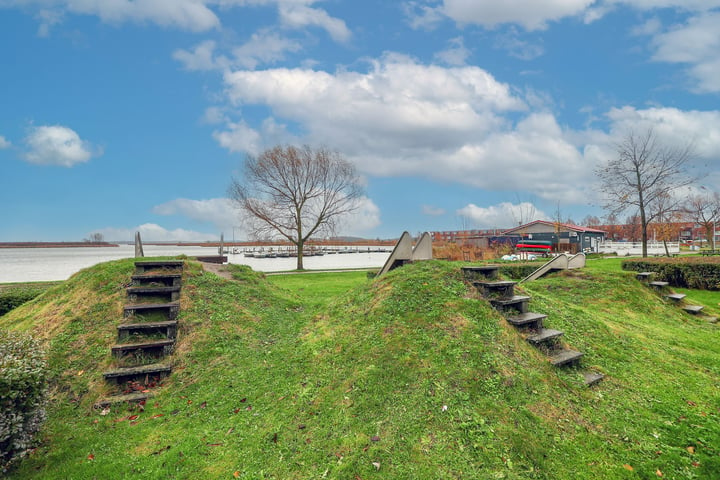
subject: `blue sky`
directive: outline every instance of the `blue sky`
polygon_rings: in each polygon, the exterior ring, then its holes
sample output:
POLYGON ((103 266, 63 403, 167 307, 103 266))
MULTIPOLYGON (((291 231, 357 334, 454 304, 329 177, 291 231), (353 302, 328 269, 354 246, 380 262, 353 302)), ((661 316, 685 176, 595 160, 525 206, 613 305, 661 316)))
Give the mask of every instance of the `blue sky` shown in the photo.
POLYGON ((226 191, 245 156, 279 144, 308 144, 336 149, 357 166, 367 189, 355 216, 346 219, 338 234, 391 238, 408 231, 511 227, 519 221, 561 216, 580 222, 587 214, 602 216, 593 168, 614 155, 614 146, 627 132, 652 130, 664 144, 695 143, 695 167, 703 186, 720 191, 720 0, 362 0, 0 0, 0 201, 2 205, 0 241, 79 241, 98 231, 108 240, 131 240, 136 230, 147 240, 203 240, 246 235, 226 191))

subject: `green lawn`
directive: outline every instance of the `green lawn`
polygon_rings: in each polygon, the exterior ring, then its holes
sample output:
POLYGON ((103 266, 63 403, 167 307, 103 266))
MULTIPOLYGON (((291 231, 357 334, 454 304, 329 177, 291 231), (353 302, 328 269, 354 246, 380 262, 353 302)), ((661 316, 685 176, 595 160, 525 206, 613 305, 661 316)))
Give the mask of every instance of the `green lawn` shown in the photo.
POLYGON ((32 331, 47 345, 51 367, 51 404, 39 448, 7 477, 14 479, 174 478, 379 479, 447 478, 575 480, 586 479, 720 478, 720 398, 720 345, 717 327, 683 313, 619 268, 619 259, 590 260, 586 269, 556 274, 521 286, 517 292, 532 295, 531 310, 548 314, 547 327, 563 330, 566 344, 584 352, 583 366, 607 375, 602 384, 587 389, 578 369, 555 369, 462 280, 459 263, 434 261, 414 263, 370 281, 364 272, 308 273, 266 277, 241 267, 234 272, 235 282, 202 272, 197 264, 189 263, 184 277, 179 341, 173 358, 174 372, 157 395, 142 408, 117 406, 108 411, 93 410, 93 403, 105 392, 101 374, 110 362, 109 353, 133 264, 128 260, 110 262, 82 272, 37 299, 0 318, 0 326, 32 331))

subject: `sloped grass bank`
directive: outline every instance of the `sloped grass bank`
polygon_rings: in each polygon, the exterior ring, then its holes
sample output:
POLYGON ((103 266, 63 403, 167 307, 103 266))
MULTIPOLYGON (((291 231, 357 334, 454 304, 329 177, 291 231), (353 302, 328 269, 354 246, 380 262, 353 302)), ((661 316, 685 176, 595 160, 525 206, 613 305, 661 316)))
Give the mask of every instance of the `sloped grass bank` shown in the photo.
POLYGON ((234 281, 226 281, 190 262, 184 278, 179 343, 174 356, 175 370, 159 393, 142 408, 114 407, 106 413, 91 408, 103 391, 101 372, 107 363, 133 262, 120 260, 84 271, 39 298, 1 318, 2 326, 33 331, 48 344, 53 375, 53 399, 41 446, 10 478, 279 478, 470 478, 549 479, 720 478, 717 388, 720 383, 720 354, 716 328, 687 317, 637 283, 631 273, 590 271, 551 277, 523 286, 533 296, 532 309, 550 314, 548 326, 565 330, 568 344, 587 353, 583 362, 609 375, 597 388, 584 388, 579 372, 553 369, 541 353, 526 344, 506 322, 462 282, 458 263, 432 261, 409 265, 373 281, 351 280, 356 286, 343 293, 338 287, 324 298, 320 290, 289 283, 283 288, 248 269, 236 268, 234 281), (295 295, 302 287, 307 297, 295 295))

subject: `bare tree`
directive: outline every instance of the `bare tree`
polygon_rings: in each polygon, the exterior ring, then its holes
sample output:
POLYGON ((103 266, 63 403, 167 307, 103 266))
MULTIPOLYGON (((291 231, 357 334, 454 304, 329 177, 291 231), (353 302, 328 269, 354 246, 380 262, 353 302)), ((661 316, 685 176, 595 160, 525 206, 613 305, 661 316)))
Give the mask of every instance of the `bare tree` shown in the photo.
POLYGON ((297 247, 297 270, 303 270, 303 249, 306 242, 312 237, 320 234, 333 232, 340 217, 355 210, 362 192, 355 167, 338 153, 324 148, 314 149, 310 147, 277 146, 263 152, 257 156, 248 156, 244 162, 242 179, 233 178, 229 191, 230 196, 245 214, 250 233, 256 237, 281 236, 297 247))
POLYGON ((676 207, 680 200, 672 194, 677 190, 690 184, 693 180, 686 174, 686 165, 693 153, 693 146, 689 143, 682 147, 667 147, 659 144, 652 130, 648 130, 645 134, 640 135, 630 132, 617 146, 617 156, 595 170, 601 182, 600 190, 605 196, 604 207, 613 213, 620 213, 631 209, 638 212, 640 220, 642 248, 643 257, 647 257, 648 226, 660 213, 659 207, 663 196, 670 195, 673 199, 673 205, 666 205, 662 208, 666 213, 676 207))
POLYGON ((601 223, 600 219, 596 216, 594 216, 589 214, 585 216, 581 222, 581 225, 589 227, 599 226, 601 223))
POLYGON ((684 210, 689 219, 703 228, 705 232, 705 238, 710 244, 712 249, 715 250, 715 240, 714 235, 716 222, 720 221, 720 194, 717 192, 707 192, 703 194, 692 195, 686 201, 684 210))
POLYGON ((104 243, 104 235, 98 232, 96 232, 91 234, 89 238, 83 239, 87 243, 93 243, 95 244, 100 243, 104 243))

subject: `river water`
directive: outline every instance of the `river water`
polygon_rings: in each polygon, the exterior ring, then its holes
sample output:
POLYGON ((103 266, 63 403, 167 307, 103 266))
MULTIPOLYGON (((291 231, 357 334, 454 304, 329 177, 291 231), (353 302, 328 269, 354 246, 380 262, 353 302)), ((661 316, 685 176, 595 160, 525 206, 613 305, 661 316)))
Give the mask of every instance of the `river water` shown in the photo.
MULTIPOLYGON (((134 256, 134 245, 121 245, 117 247, 77 247, 55 248, 0 248, 0 283, 38 281, 64 280, 80 270, 104 262, 134 256)), ((362 246, 359 253, 347 253, 308 257, 304 258, 304 267, 309 270, 338 269, 349 268, 382 267, 391 252, 363 252, 362 246)), ((241 253, 227 254, 229 263, 248 265, 256 271, 269 272, 291 270, 296 267, 296 258, 248 258, 241 253)), ((217 247, 182 246, 166 245, 144 245, 143 249, 146 257, 187 255, 188 256, 199 256, 218 255, 217 247)))

